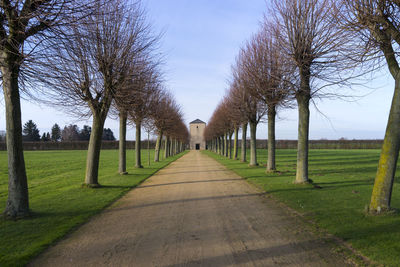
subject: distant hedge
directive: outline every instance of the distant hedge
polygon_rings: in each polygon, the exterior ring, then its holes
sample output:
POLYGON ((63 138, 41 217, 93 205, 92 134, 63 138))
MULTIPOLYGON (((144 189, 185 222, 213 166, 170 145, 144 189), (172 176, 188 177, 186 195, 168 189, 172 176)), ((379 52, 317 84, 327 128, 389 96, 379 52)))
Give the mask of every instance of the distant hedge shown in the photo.
MULTIPOLYGON (((309 148, 312 149, 381 149, 384 140, 309 140, 309 148)), ((276 148, 281 149, 297 149, 297 140, 276 140, 276 148)), ((267 140, 257 140, 257 148, 267 148, 267 140)), ((248 147, 250 142, 247 142, 248 147)))
MULTIPOLYGON (((312 149, 381 149, 383 140, 309 140, 309 148, 312 149)), ((276 149, 297 149, 297 140, 276 140, 276 149)), ((267 149, 267 140, 265 139, 257 140, 257 149, 267 149)), ((250 144, 250 140, 247 140, 247 147, 249 148, 250 144)), ((241 146, 241 142, 239 139, 239 147, 241 146)))
MULTIPOLYGON (((381 149, 384 140, 311 140, 309 143, 309 148, 312 149, 381 149)), ((279 140, 277 143, 278 148, 297 148, 297 140, 279 140)))
MULTIPOLYGON (((310 149, 381 149, 383 140, 310 140, 309 145, 310 149)), ((24 150, 87 150, 88 146, 88 141, 72 141, 68 142, 24 142, 24 150)), ((276 147, 279 149, 297 149, 297 140, 276 140, 276 147)), ((102 141, 102 149, 118 149, 119 141, 102 141)), ((267 140, 257 140, 257 148, 262 149, 267 148, 267 140)), ((135 141, 127 141, 127 149, 134 149, 135 141)), ((4 142, 0 142, 0 150, 6 150, 6 145, 4 142)), ((150 139, 150 148, 154 149, 155 145, 155 141, 150 139)), ((142 143, 142 148, 147 149, 147 141, 143 140, 142 143)), ((250 142, 248 139, 247 146, 249 147, 250 142)), ((241 142, 239 139, 239 148, 241 142)))
MULTIPOLYGON (((57 142, 38 142, 24 142, 23 145, 25 151, 32 150, 87 150, 89 141, 79 141, 57 142)), ((102 141, 102 149, 118 149, 119 145, 119 141, 102 141)), ((135 141, 127 141, 127 149, 134 149, 135 145, 135 141)), ((0 150, 6 150, 6 145, 3 141, 0 145, 0 150)), ((150 149, 154 149, 155 145, 155 141, 150 140, 150 149)), ((147 148, 147 141, 142 141, 142 148, 147 148)))

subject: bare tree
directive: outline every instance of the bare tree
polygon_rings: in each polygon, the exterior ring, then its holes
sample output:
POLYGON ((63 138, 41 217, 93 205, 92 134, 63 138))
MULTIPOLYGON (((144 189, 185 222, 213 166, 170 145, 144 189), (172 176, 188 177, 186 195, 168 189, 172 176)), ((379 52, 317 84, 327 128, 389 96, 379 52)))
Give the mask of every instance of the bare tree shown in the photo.
POLYGON ((136 97, 141 96, 137 91, 142 89, 137 86, 142 83, 138 82, 145 77, 151 77, 151 72, 155 67, 156 64, 149 60, 152 49, 152 45, 149 45, 148 47, 136 55, 132 59, 130 66, 130 76, 128 84, 119 89, 114 99, 111 111, 111 116, 114 117, 118 116, 120 124, 119 151, 119 173, 123 175, 127 174, 126 167, 126 137, 128 114, 137 103, 139 101, 136 97))
POLYGON ((214 138, 216 139, 216 152, 224 156, 228 156, 227 132, 229 131, 229 127, 230 123, 226 121, 227 111, 226 106, 227 102, 221 101, 216 108, 213 113, 210 119, 208 124, 205 129, 204 136, 206 140, 210 140, 214 138))
POLYGON ((271 13, 274 18, 274 24, 276 28, 279 45, 281 52, 289 56, 293 65, 296 69, 298 82, 293 82, 293 94, 297 101, 299 118, 298 131, 298 140, 297 163, 296 178, 295 183, 305 183, 309 182, 308 171, 308 157, 309 123, 310 114, 309 107, 310 101, 316 96, 333 96, 326 92, 320 90, 332 84, 345 84, 347 78, 343 76, 346 73, 341 72, 344 58, 340 58, 343 49, 348 40, 346 38, 347 33, 340 28, 338 23, 336 13, 337 9, 335 5, 337 1, 331 0, 273 0, 273 6, 271 13))
POLYGON ((243 123, 243 117, 241 111, 242 110, 238 107, 238 103, 239 105, 241 104, 236 102, 233 96, 228 94, 226 97, 227 106, 229 110, 228 111, 226 115, 228 119, 230 125, 233 130, 234 138, 233 153, 233 157, 236 161, 239 157, 238 156, 238 152, 239 146, 238 148, 239 130, 240 128, 243 123))
MULTIPOLYGON (((119 161, 118 170, 119 174, 124 175, 128 174, 127 170, 126 159, 126 141, 127 125, 129 105, 133 98, 129 95, 131 88, 126 85, 119 90, 117 95, 114 99, 109 113, 112 118, 118 117, 119 123, 119 161)), ((131 73, 137 75, 142 71, 142 66, 141 62, 140 57, 132 59, 131 65, 130 67, 132 68, 131 73)))
POLYGON ((181 108, 175 103, 174 102, 175 106, 171 106, 172 108, 170 113, 168 113, 169 118, 168 121, 168 125, 165 130, 165 155, 164 153, 165 158, 169 157, 174 155, 174 139, 182 129, 182 125, 183 125, 186 130, 187 132, 187 130, 186 126, 184 126, 183 121, 183 116, 181 110, 181 108))
POLYGON ((245 99, 246 94, 235 93, 235 88, 231 87, 231 89, 225 97, 224 101, 219 104, 213 113, 207 126, 204 133, 205 139, 209 141, 211 145, 210 149, 214 150, 215 153, 222 155, 226 155, 226 149, 228 145, 225 139, 226 133, 233 130, 235 135, 234 146, 234 158, 237 159, 238 155, 238 131, 241 126, 242 128, 242 144, 241 161, 246 162, 246 144, 247 122, 246 104, 245 99))
MULTIPOLYGON (((22 131, 20 97, 20 86, 32 81, 32 63, 38 59, 37 55, 47 53, 44 40, 63 34, 60 28, 65 24, 72 23, 74 19, 78 19, 83 15, 91 14, 93 1, 57 0, 42 1, 34 0, 19 1, 13 0, 5 0, 0 2, 1 25, 0 30, 0 70, 6 110, 6 119, 8 159, 8 171, 9 177, 8 198, 4 214, 8 217, 23 217, 29 215, 29 202, 27 180, 22 143, 22 131)), ((26 93, 30 91, 31 87, 26 87, 26 93)))
POLYGON ((132 88, 130 96, 132 100, 128 113, 128 117, 135 125, 136 131, 135 154, 135 168, 142 168, 141 159, 141 127, 144 120, 150 117, 151 112, 157 105, 159 100, 160 90, 160 75, 158 71, 154 68, 150 68, 145 72, 141 75, 136 77, 132 80, 130 85, 132 88))
POLYGON ((174 122, 174 118, 176 118, 175 114, 179 109, 176 103, 171 94, 164 92, 160 99, 159 103, 154 108, 152 113, 151 111, 151 117, 157 130, 158 137, 157 138, 155 152, 154 161, 157 162, 160 160, 161 143, 165 134, 167 133, 171 126, 174 122))
POLYGON ((150 136, 154 131, 155 129, 154 122, 151 117, 149 117, 145 119, 142 124, 147 134, 147 151, 148 163, 149 167, 151 164, 151 162, 150 157, 151 159, 150 152, 150 136))
POLYGON ((277 111, 279 107, 285 106, 288 101, 291 84, 287 82, 287 77, 293 76, 291 69, 291 65, 286 59, 282 52, 277 45, 275 36, 273 31, 269 31, 274 25, 268 24, 263 27, 261 31, 257 34, 246 44, 246 48, 244 52, 246 56, 242 66, 243 71, 249 79, 251 94, 260 99, 266 104, 268 117, 268 153, 267 172, 272 172, 276 170, 275 157, 275 123, 277 111))
POLYGON ((247 55, 247 48, 239 52, 239 56, 236 61, 236 65, 232 68, 233 76, 233 80, 231 86, 231 94, 234 102, 238 103, 238 107, 240 108, 243 115, 250 125, 250 166, 257 166, 256 141, 256 136, 257 126, 267 111, 266 105, 259 98, 254 96, 251 92, 255 90, 251 87, 254 86, 251 77, 244 71, 244 67, 246 60, 251 60, 247 55))
POLYGON ((231 101, 230 96, 226 95, 220 103, 216 109, 216 116, 215 116, 219 122, 219 127, 222 133, 223 133, 224 141, 224 156, 230 158, 232 158, 232 135, 234 131, 234 125, 233 118, 231 115, 232 111, 236 108, 234 105, 234 101, 231 101))
POLYGON ((232 88, 231 89, 217 107, 213 113, 208 124, 205 129, 204 135, 205 139, 208 143, 209 149, 227 157, 237 159, 238 155, 238 129, 243 122, 246 114, 242 106, 244 103, 240 97, 238 100, 238 94, 235 94, 232 88), (232 142, 231 138, 233 133, 235 134, 234 145, 232 155, 232 142))
POLYGON ((69 126, 65 126, 61 134, 61 140, 64 141, 78 141, 79 139, 79 129, 77 125, 74 125, 70 124, 69 126))
POLYGON ((341 8, 342 12, 340 18, 343 23, 345 29, 354 34, 352 40, 353 50, 350 55, 357 63, 362 63, 371 69, 375 69, 386 65, 395 81, 395 85, 394 92, 383 144, 370 203, 369 210, 372 213, 378 213, 386 211, 390 209, 393 186, 400 145, 400 70, 399 63, 400 27, 400 4, 398 1, 382 0, 359 0, 351 1, 343 0, 341 8))

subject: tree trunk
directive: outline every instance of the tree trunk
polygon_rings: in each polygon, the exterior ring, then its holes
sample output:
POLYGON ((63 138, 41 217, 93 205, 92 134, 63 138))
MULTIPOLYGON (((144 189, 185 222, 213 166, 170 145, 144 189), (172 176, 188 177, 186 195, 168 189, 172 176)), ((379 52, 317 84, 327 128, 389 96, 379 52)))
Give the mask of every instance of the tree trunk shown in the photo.
POLYGON ((8 197, 4 214, 7 217, 14 218, 29 216, 29 200, 27 179, 25 167, 22 140, 22 132, 21 111, 19 90, 18 81, 19 71, 18 67, 11 68, 2 67, 2 76, 6 115, 6 138, 8 161, 8 174, 9 178, 8 189, 8 197))
POLYGON ((168 158, 169 154, 169 138, 170 137, 166 136, 164 144, 164 157, 165 159, 168 158))
POLYGON ((143 168, 142 164, 141 163, 141 122, 139 121, 137 122, 135 122, 136 128, 136 133, 135 150, 135 168, 143 168))
POLYGON ((147 147, 148 161, 148 166, 150 166, 150 140, 149 138, 150 132, 147 132, 148 137, 147 140, 147 147))
POLYGON ((119 141, 119 172, 122 176, 123 175, 127 174, 126 169, 126 135, 127 117, 127 113, 122 111, 119 115, 120 122, 119 141))
POLYGON ((238 158, 238 128, 235 128, 234 135, 234 159, 237 160, 238 158))
POLYGON ((247 138, 247 123, 243 123, 242 126, 242 135, 241 152, 241 162, 245 162, 247 161, 246 156, 247 144, 246 146, 247 138))
POLYGON ((229 154, 228 149, 229 149, 228 144, 228 135, 229 134, 225 133, 224 138, 225 152, 224 156, 227 157, 228 157, 229 154))
POLYGON ((253 166, 258 166, 257 160, 257 156, 256 151, 257 153, 256 144, 256 137, 257 123, 255 122, 249 122, 250 126, 250 164, 248 165, 253 166))
POLYGON ((169 141, 169 156, 173 156, 173 141, 172 136, 169 141))
POLYGON ((173 138, 171 138, 170 143, 171 141, 171 146, 170 155, 173 156, 176 154, 174 153, 175 147, 175 143, 173 138))
POLYGON ((310 95, 306 93, 300 93, 296 96, 298 107, 298 113, 299 117, 298 128, 298 140, 297 159, 297 163, 296 178, 295 183, 309 183, 308 172, 308 152, 309 130, 309 116, 310 118, 309 105, 310 95))
POLYGON ((268 155, 267 168, 267 172, 273 172, 276 170, 275 157, 275 126, 276 110, 275 106, 271 105, 268 109, 268 155))
POLYGON ((232 159, 232 135, 230 131, 228 134, 229 139, 228 142, 229 142, 228 144, 229 154, 228 152, 229 156, 229 159, 232 159))
POLYGON ((159 158, 160 152, 161 144, 163 133, 164 132, 160 131, 156 142, 155 154, 155 158, 154 160, 155 162, 159 162, 159 158))
POLYGON ((392 191, 400 145, 400 78, 395 80, 395 90, 393 98, 386 130, 384 140, 374 184, 371 200, 369 207, 370 213, 379 213, 390 209, 392 191))
POLYGON ((220 137, 221 141, 221 155, 224 156, 225 154, 225 149, 224 136, 222 136, 220 137))
POLYGON ((104 126, 105 118, 103 119, 99 114, 93 114, 92 130, 90 137, 88 150, 87 155, 86 173, 85 180, 85 184, 91 187, 99 187, 98 178, 99 161, 101 148, 103 130, 104 126))

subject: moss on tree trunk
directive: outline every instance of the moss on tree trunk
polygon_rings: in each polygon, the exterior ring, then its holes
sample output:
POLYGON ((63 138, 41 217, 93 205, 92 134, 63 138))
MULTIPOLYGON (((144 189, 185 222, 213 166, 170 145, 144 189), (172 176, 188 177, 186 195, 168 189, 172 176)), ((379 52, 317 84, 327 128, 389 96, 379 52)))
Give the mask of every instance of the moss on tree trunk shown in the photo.
POLYGON ((2 79, 6 113, 6 138, 8 161, 8 196, 4 215, 11 218, 24 217, 29 215, 29 200, 27 180, 23 151, 22 138, 22 132, 21 111, 19 90, 18 83, 19 70, 18 67, 9 67, 3 66, 1 70, 3 75, 2 79))
POLYGON ((127 113, 122 111, 119 115, 120 124, 119 127, 119 173, 123 175, 123 174, 127 174, 126 169, 126 133, 127 117, 127 113))
POLYGON ((370 213, 377 213, 391 209, 390 208, 392 191, 397 162, 399 153, 400 143, 400 79, 396 79, 395 84, 395 89, 386 130, 376 176, 375 179, 371 200, 369 207, 370 213))

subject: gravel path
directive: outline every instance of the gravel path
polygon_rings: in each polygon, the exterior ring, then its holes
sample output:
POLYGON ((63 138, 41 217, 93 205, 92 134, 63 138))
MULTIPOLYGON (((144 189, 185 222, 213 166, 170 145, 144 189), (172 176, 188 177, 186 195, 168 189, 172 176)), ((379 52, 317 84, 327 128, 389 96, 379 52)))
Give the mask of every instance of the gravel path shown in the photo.
POLYGON ((32 262, 29 266, 201 266, 350 266, 343 257, 333 252, 331 247, 321 239, 303 229, 302 224, 273 201, 267 198, 258 190, 214 160, 197 151, 192 151, 156 174, 124 197, 115 205, 94 218, 63 240, 47 250, 32 262))

